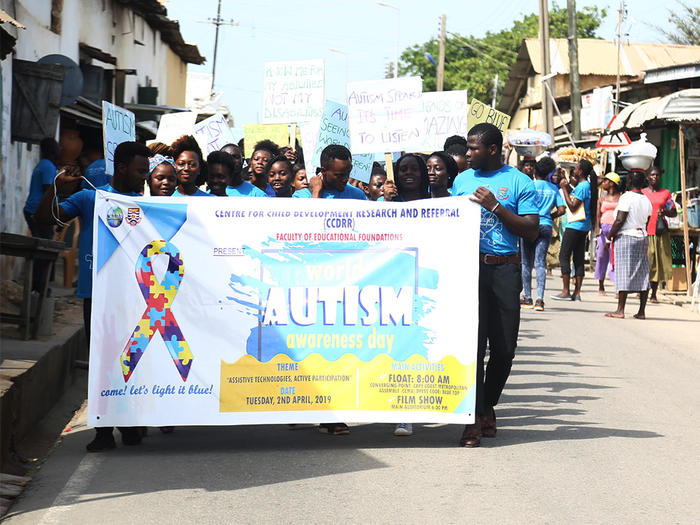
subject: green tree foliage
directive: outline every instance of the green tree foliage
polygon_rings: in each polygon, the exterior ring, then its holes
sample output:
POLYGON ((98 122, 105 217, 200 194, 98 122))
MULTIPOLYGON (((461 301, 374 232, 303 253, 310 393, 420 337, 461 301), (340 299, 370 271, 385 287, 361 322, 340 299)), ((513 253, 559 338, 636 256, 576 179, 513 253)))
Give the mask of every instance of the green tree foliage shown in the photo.
MULTIPOLYGON (((468 89, 470 99, 474 97, 485 102, 491 101, 495 75, 499 74, 498 91, 499 96, 507 78, 509 70, 515 62, 523 38, 538 37, 538 14, 529 14, 514 22, 512 28, 493 33, 489 31, 483 38, 467 37, 454 33, 448 33, 446 48, 444 91, 468 89)), ((400 61, 399 75, 422 76, 424 92, 437 90, 436 68, 425 56, 426 51, 434 57, 438 56, 438 40, 434 38, 427 42, 415 45, 403 51, 400 61)), ((582 11, 577 11, 577 29, 579 38, 596 38, 595 34, 606 14, 606 10, 595 7, 584 7, 582 11)), ((550 38, 567 38, 567 10, 554 4, 549 14, 550 38)))
POLYGON ((675 12, 669 8, 669 13, 668 22, 674 27, 670 31, 657 26, 657 29, 671 42, 675 44, 700 46, 700 7, 692 7, 680 0, 677 1, 680 6, 680 12, 675 12))

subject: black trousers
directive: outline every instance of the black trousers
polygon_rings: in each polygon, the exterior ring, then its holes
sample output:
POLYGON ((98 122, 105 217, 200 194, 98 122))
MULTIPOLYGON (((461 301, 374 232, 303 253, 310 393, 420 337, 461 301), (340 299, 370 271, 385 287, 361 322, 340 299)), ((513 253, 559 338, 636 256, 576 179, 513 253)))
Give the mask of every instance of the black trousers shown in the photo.
POLYGON ((479 293, 478 351, 476 373, 476 407, 477 415, 483 415, 486 407, 496 406, 509 376, 517 345, 520 317, 519 297, 522 287, 520 264, 509 264, 491 265, 480 262, 479 293), (489 360, 484 372, 484 367, 487 345, 489 349, 489 360))
POLYGON ((588 235, 588 231, 580 231, 566 227, 562 240, 559 257, 559 261, 562 275, 571 275, 571 270, 570 261, 573 252, 574 275, 583 277, 585 273, 585 265, 584 261, 585 249, 585 242, 588 235))

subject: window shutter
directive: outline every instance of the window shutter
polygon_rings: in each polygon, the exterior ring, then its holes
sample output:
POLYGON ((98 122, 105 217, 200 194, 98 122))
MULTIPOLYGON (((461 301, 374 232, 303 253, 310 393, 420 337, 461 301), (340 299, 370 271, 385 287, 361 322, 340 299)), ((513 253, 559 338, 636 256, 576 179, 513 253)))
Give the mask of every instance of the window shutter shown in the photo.
POLYGON ((46 137, 55 137, 65 72, 62 66, 50 64, 41 64, 34 62, 15 59, 13 63, 12 114, 11 124, 12 128, 12 140, 35 143, 46 137))

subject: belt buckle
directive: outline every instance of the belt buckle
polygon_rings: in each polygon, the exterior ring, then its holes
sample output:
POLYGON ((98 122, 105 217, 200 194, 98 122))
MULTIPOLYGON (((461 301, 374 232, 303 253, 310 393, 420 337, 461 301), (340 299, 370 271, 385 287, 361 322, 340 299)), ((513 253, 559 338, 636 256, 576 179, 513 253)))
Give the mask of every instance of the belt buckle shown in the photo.
POLYGON ((483 254, 483 262, 486 264, 495 264, 498 256, 491 254, 483 254))

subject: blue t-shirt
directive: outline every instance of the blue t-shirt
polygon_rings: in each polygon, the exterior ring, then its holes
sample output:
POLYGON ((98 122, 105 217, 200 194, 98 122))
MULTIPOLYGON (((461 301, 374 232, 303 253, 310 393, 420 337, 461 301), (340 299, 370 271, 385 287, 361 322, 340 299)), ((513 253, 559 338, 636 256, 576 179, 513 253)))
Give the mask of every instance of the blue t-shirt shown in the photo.
MULTIPOLYGON (((80 217, 79 250, 79 279, 76 297, 87 298, 92 297, 92 272, 93 222, 95 203, 95 189, 83 189, 59 203, 69 218, 80 217)), ((105 185, 97 188, 112 193, 133 196, 141 196, 137 193, 119 193, 110 185, 105 185)))
MULTIPOLYGON (((515 168, 504 164, 500 169, 494 171, 476 170, 470 169, 458 175, 453 184, 453 196, 472 195, 479 187, 484 186, 492 192, 500 204, 512 212, 521 215, 538 214, 537 194, 533 181, 526 175, 515 168)), ((480 252, 488 254, 501 255, 510 255, 518 252, 518 236, 507 229, 495 214, 481 207, 480 252)))
POLYGON ((586 232, 591 230, 590 209, 591 192, 590 183, 587 181, 580 181, 571 194, 571 196, 581 201, 582 201, 585 211, 586 219, 582 221, 569 222, 566 227, 572 229, 586 232))
POLYGON ((274 190, 268 182, 265 192, 268 197, 276 197, 276 194, 274 190))
POLYGON ((227 186, 226 191, 227 196, 232 197, 242 197, 246 196, 253 197, 268 197, 268 195, 264 192, 249 182, 248 181, 244 181, 236 187, 227 186))
POLYGON ((86 189, 94 189, 93 186, 99 188, 100 187, 110 183, 112 176, 105 173, 106 165, 104 159, 98 159, 89 165, 85 172, 84 177, 93 185, 89 185, 84 179, 82 182, 82 187, 86 189))
MULTIPOLYGON (((332 189, 322 189, 320 197, 326 199, 347 199, 368 200, 364 192, 364 191, 349 184, 347 184, 342 192, 332 189)), ((311 192, 307 188, 298 190, 293 193, 292 197, 297 198, 311 198, 312 196, 311 192)))
POLYGON ((43 186, 52 184, 57 172, 56 167, 49 159, 41 159, 34 169, 31 177, 28 196, 25 203, 24 210, 31 215, 35 213, 44 194, 44 190, 43 186))
POLYGON ((180 193, 176 188, 173 194, 172 193, 172 197, 184 197, 205 196, 211 196, 215 197, 215 195, 210 194, 201 190, 198 187, 193 195, 185 195, 180 193))
POLYGON ((540 225, 553 225, 551 211, 554 206, 565 206, 565 203, 557 187, 547 180, 535 179, 534 184, 537 192, 539 212, 539 219, 540 225))

